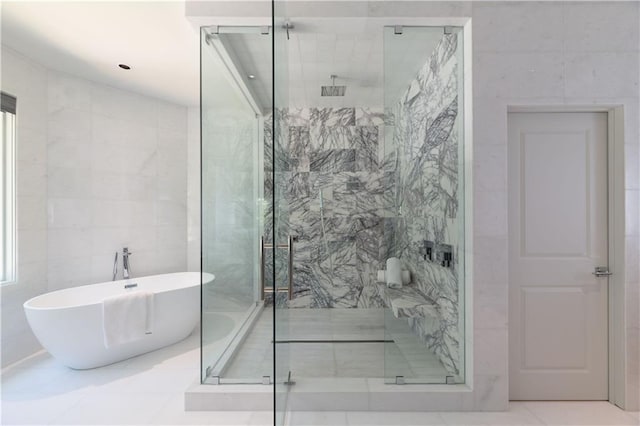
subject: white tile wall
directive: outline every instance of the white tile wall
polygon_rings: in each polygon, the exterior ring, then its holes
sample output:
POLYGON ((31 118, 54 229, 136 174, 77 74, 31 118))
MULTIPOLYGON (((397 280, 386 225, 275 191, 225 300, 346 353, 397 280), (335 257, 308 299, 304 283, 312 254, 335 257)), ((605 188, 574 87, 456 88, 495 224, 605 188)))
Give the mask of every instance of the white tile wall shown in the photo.
POLYGON ((495 361, 507 362, 507 342, 508 298, 507 260, 506 217, 490 206, 503 205, 506 195, 504 171, 507 148, 506 118, 508 105, 623 105, 625 109, 625 133, 627 268, 627 363, 637 368, 630 368, 627 386, 628 409, 638 409, 637 335, 638 331, 638 255, 639 251, 638 170, 639 86, 639 4, 635 2, 545 3, 541 2, 529 3, 480 2, 472 6, 474 50, 474 198, 475 202, 474 293, 475 326, 474 339, 475 388, 473 400, 466 408, 489 410, 507 408, 508 386, 507 372, 497 370, 495 361))
POLYGON ((114 253, 127 246, 133 254, 131 261, 133 274, 138 276, 186 269, 186 197, 187 109, 151 98, 93 83, 53 71, 48 71, 48 156, 49 186, 48 207, 49 241, 48 285, 50 290, 110 280, 114 253))
POLYGON ((1 90, 17 97, 17 167, 18 279, 16 284, 6 285, 0 288, 1 306, 1 330, 2 340, 0 356, 3 367, 39 349, 39 345, 29 328, 21 305, 31 297, 46 291, 47 261, 46 165, 47 161, 46 146, 46 69, 30 61, 11 49, 1 46, 1 90))
POLYGON ((200 112, 199 108, 188 108, 188 181, 187 190, 188 196, 187 217, 188 271, 199 271, 201 266, 200 251, 201 232, 200 231, 200 127, 200 112))
POLYGON ((18 97, 18 232, 19 282, 2 288, 2 366, 7 365, 37 350, 40 346, 30 331, 21 305, 31 297, 49 291, 110 280, 114 252, 128 246, 133 253, 131 263, 134 276, 187 270, 187 228, 187 108, 109 87, 43 68, 2 45, 2 90, 18 97))

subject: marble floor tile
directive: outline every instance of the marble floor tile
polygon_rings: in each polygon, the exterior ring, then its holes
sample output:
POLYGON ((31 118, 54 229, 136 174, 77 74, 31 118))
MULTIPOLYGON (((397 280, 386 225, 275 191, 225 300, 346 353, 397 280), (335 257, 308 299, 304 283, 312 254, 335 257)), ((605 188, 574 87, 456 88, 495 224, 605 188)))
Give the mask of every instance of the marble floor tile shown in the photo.
POLYGON ((61 416, 77 404, 83 397, 83 395, 76 393, 69 394, 41 395, 34 393, 29 394, 23 393, 19 395, 13 394, 6 394, 3 389, 0 416, 0 424, 5 425, 21 425, 25 424, 36 425, 49 424, 52 420, 61 416))
MULTIPOLYGON (((47 354, 38 354, 2 373, 2 405, 0 413, 0 425, 32 424, 133 425, 206 425, 221 426, 252 425, 273 426, 273 413, 269 411, 257 412, 246 411, 184 412, 184 383, 197 380, 198 368, 176 368, 181 362, 197 355, 200 349, 192 348, 188 339, 166 349, 164 361, 156 353, 139 356, 134 362, 117 363, 107 368, 81 371, 71 370, 59 364, 47 354)), ((623 411, 607 402, 511 402, 509 412, 477 412, 469 413, 453 412, 431 413, 399 412, 297 412, 288 414, 287 425, 356 426, 485 425, 519 426, 524 425, 568 426, 581 425, 607 426, 640 424, 640 413, 623 411)), ((365 391, 369 387, 364 379, 301 378, 293 390, 300 392, 312 391, 328 392, 338 387, 342 390, 365 391)))
MULTIPOLYGON (((267 411, 258 411, 256 412, 251 412, 251 414, 247 426, 274 426, 274 416, 273 412, 267 411)), ((216 423, 211 423, 214 424, 216 423)))
POLYGON ((173 394, 169 393, 129 393, 127 394, 102 394, 85 396, 61 415, 53 418, 50 424, 65 425, 100 425, 124 424, 139 425, 148 424, 156 413, 168 403, 173 394))
POLYGON ((349 424, 347 420, 347 413, 343 412, 334 412, 329 411, 325 412, 293 412, 289 414, 286 424, 288 426, 305 426, 309 425, 320 426, 345 426, 349 424))
POLYGON ((47 354, 47 358, 42 358, 42 363, 43 367, 41 368, 39 363, 29 360, 27 366, 23 368, 20 364, 3 370, 0 379, 3 394, 8 393, 12 394, 17 393, 33 393, 33 391, 39 389, 50 381, 54 381, 66 375, 68 369, 55 362, 51 362, 52 358, 47 354))
POLYGON ((253 413, 249 411, 225 411, 221 412, 201 411, 194 411, 184 412, 184 393, 175 393, 164 407, 161 408, 150 420, 149 424, 158 425, 225 425, 230 426, 235 425, 249 425, 253 413))
POLYGON ((524 405, 530 412, 545 424, 550 426, 555 425, 578 425, 585 426, 589 425, 606 426, 631 425, 638 425, 638 419, 627 413, 615 406, 605 401, 569 401, 567 402, 525 402, 524 405))
MULTIPOLYGON (((281 356, 288 356, 288 364, 295 377, 383 377, 387 375, 411 377, 416 380, 424 379, 431 383, 434 376, 443 376, 435 382, 443 382, 447 374, 446 370, 435 355, 428 350, 408 328, 406 323, 393 323, 389 330, 385 331, 384 309, 310 309, 302 308, 287 310, 288 318, 280 325, 287 329, 282 331, 289 334, 285 339, 316 340, 354 340, 354 343, 291 343, 282 349, 281 356), (396 343, 379 343, 357 342, 361 340, 378 340, 393 339, 396 343)), ((265 309, 226 370, 226 377, 261 377, 269 374, 273 359, 265 354, 271 353, 272 321, 272 310, 265 309)))
POLYGON ((541 425, 545 424, 530 411, 526 407, 525 403, 514 402, 510 403, 508 412, 451 412, 441 413, 442 418, 445 420, 446 424, 451 426, 458 425, 472 426, 489 425, 494 426, 505 425, 541 425))
MULTIPOLYGON (((267 411, 184 412, 184 390, 199 377, 199 333, 197 329, 189 338, 169 347, 102 368, 89 370, 72 370, 63 366, 44 351, 2 370, 0 425, 32 424, 133 425, 258 425, 262 426, 273 425, 273 412, 267 411)), ((398 412, 297 412, 288 414, 287 425, 351 426, 489 425, 515 426, 530 425, 564 426, 589 425, 599 426, 640 425, 640 413, 623 411, 607 402, 511 402, 508 412, 476 412, 470 413, 452 412, 432 413, 398 412)), ((347 360, 350 351, 361 359, 376 362, 380 356, 372 347, 377 344, 356 344, 354 349, 348 349, 353 344, 309 344, 322 346, 314 349, 306 344, 293 345, 288 355, 296 359, 292 364, 302 362, 297 368, 310 375, 316 365, 318 375, 329 372, 333 377, 299 377, 293 392, 330 392, 335 388, 343 391, 366 392, 370 387, 369 381, 361 378, 344 379, 343 374, 365 374, 366 366, 348 365, 345 360, 343 367, 352 367, 350 372, 340 370, 337 358, 347 360), (327 370, 321 361, 326 360, 335 361, 335 370, 327 370)), ((268 352, 263 343, 257 342, 242 362, 254 360, 268 352)), ((407 362, 399 347, 389 346, 398 359, 407 362)), ((422 375, 438 367, 433 365, 415 369, 422 375)), ((270 373, 271 362, 260 358, 270 373)), ((307 320, 312 322, 313 314, 306 312, 307 320)))
POLYGON ((348 426, 410 426, 433 425, 446 425, 445 421, 439 413, 391 412, 348 412, 347 415, 348 426))

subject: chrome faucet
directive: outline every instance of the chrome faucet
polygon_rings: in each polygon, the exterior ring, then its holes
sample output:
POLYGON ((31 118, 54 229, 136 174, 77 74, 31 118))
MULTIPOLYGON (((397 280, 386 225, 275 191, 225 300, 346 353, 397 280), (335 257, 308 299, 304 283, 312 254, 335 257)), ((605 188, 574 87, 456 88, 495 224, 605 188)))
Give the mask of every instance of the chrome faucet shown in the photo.
POLYGON ((123 257, 123 278, 128 280, 131 276, 130 272, 129 257, 132 253, 131 254, 126 246, 125 248, 124 246, 122 255, 123 257))
POLYGON ((118 268, 117 264, 118 258, 118 253, 116 250, 115 255, 115 256, 113 268, 113 277, 112 281, 115 281, 117 276, 118 268))

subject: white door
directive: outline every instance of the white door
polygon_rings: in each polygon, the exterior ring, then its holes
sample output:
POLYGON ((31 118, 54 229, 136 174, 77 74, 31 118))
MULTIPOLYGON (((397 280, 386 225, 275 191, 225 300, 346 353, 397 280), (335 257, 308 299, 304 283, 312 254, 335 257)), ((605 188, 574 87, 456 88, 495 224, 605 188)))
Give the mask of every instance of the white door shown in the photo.
POLYGON ((608 276, 594 276, 595 267, 608 267, 607 199, 607 113, 511 113, 508 120, 509 144, 509 292, 510 400, 606 400, 608 396, 608 276))

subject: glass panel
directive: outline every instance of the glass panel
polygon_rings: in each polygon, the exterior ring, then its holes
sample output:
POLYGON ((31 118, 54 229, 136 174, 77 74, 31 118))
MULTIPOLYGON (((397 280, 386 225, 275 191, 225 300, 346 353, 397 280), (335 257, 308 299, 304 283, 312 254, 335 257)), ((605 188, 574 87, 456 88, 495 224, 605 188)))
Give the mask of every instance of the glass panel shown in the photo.
POLYGON ((272 152, 273 156, 273 198, 274 214, 273 218, 274 240, 280 245, 286 245, 289 249, 276 251, 274 262, 274 279, 277 287, 287 290, 276 294, 275 300, 273 337, 275 358, 274 403, 274 425, 284 425, 287 409, 290 376, 291 371, 289 345, 291 323, 288 308, 288 300, 292 294, 289 290, 290 280, 293 276, 291 257, 296 249, 292 240, 289 225, 290 214, 287 195, 290 189, 287 185, 291 162, 288 154, 289 128, 286 118, 289 104, 289 84, 288 61, 290 45, 290 31, 286 17, 286 1, 273 1, 273 21, 274 35, 273 40, 274 66, 273 85, 274 95, 272 152))
MULTIPOLYGON (((271 325, 271 312, 263 306, 261 294, 261 240, 265 215, 265 184, 264 123, 269 120, 271 100, 271 43, 269 34, 258 27, 244 28, 211 27, 201 29, 201 73, 202 259, 203 282, 202 287, 202 380, 206 383, 262 383, 264 379, 272 376, 271 325)), ((265 239, 264 247, 270 246, 272 241, 265 239)))
POLYGON ((387 306, 385 317, 385 378, 388 383, 464 383, 464 188, 463 79, 462 28, 422 27, 384 27, 385 170, 390 181, 392 194, 386 207, 390 214, 385 223, 386 258, 399 258, 400 269, 409 271, 411 283, 407 284, 392 278, 387 264, 387 285, 380 286, 387 306))
POLYGON ((284 423, 292 381, 311 387, 329 378, 339 390, 343 378, 378 379, 393 383, 464 383, 463 279, 464 275, 463 171, 462 92, 462 39, 458 28, 385 27, 381 19, 292 17, 286 15, 287 0, 274 1, 273 38, 263 36, 261 31, 232 28, 204 29, 202 60, 203 271, 217 275, 213 283, 203 284, 203 380, 224 383, 265 383, 265 377, 274 384, 274 424, 284 423), (229 311, 236 307, 237 317, 230 332, 220 334, 221 315, 235 318, 229 311), (403 283, 401 288, 390 288, 387 282, 403 283))
MULTIPOLYGON (((457 28, 425 27, 385 28, 382 18, 324 18, 276 14, 275 49, 274 169, 276 241, 283 244, 288 234, 293 237, 292 299, 282 296, 275 310, 276 356, 276 412, 285 411, 287 386, 278 386, 290 370, 293 380, 307 389, 321 385, 340 389, 345 378, 377 379, 392 383, 464 383, 463 352, 464 214, 464 196, 462 112, 456 103, 462 99, 462 41, 457 28), (394 261, 403 288, 388 288, 394 261)), ((283 258, 281 282, 289 278, 283 258)), ((283 1, 292 10, 303 11, 303 7, 283 1)))

